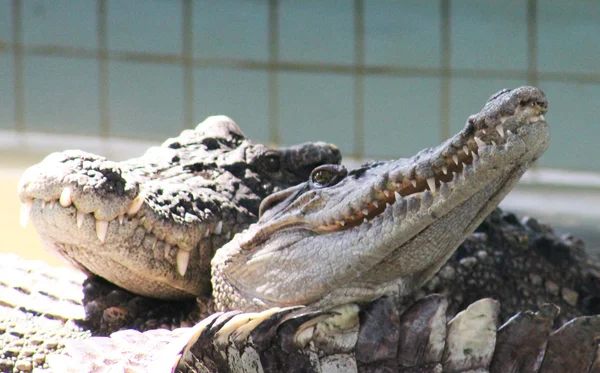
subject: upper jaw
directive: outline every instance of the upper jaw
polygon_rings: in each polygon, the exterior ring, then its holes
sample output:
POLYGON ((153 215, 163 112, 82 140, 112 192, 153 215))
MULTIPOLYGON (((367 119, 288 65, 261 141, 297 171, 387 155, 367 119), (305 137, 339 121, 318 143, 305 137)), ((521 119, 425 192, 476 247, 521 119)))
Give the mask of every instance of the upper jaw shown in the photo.
MULTIPOLYGON (((532 87, 522 87, 505 93, 491 101, 478 113, 469 118, 463 130, 435 148, 423 150, 411 158, 402 158, 395 161, 374 163, 349 172, 347 177, 337 185, 327 188, 308 191, 298 199, 284 203, 286 208, 276 207, 279 213, 267 212, 268 219, 260 219, 266 226, 270 223, 278 227, 288 221, 290 225, 316 232, 342 231, 372 220, 398 201, 408 204, 408 210, 417 210, 424 207, 429 214, 440 215, 478 191, 497 175, 506 174, 518 164, 528 164, 538 158, 545 150, 549 144, 548 126, 543 115, 547 110, 547 103, 544 93, 532 87)), ((269 200, 276 197, 272 196, 263 201, 263 206, 269 204, 269 200)), ((288 193, 297 192, 291 189, 288 193)))

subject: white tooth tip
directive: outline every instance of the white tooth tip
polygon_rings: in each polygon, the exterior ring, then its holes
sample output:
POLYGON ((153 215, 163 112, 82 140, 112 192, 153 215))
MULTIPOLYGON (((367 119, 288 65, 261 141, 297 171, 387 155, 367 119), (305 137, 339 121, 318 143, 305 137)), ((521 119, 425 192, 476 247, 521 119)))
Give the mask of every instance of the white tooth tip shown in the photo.
POLYGON ((365 214, 365 216, 369 214, 368 208, 367 210, 366 208, 361 211, 364 216, 365 214))
POLYGON ((495 146, 498 144, 496 142, 492 140, 492 145, 495 146))
POLYGON ((444 174, 448 174, 448 170, 447 166, 442 166, 442 170, 444 174))
POLYGON ((545 120, 545 119, 544 115, 539 115, 539 119, 541 120, 545 120))
POLYGON ((42 201, 42 208, 43 210, 46 206, 47 202, 46 201, 42 201))
POLYGON ((72 197, 72 191, 70 187, 65 187, 62 191, 59 200, 60 205, 64 207, 68 207, 72 204, 72 200, 71 195, 72 197))
POLYGON ((514 134, 513 133, 511 130, 507 130, 507 134, 510 135, 514 134))
POLYGON ((478 147, 482 147, 486 145, 485 142, 482 141, 479 137, 475 136, 474 135, 474 139, 478 147))
POLYGON ((471 154, 470 153, 470 151, 467 145, 464 145, 462 149, 463 149, 463 152, 467 155, 471 154))
POLYGON ((76 213, 77 227, 80 228, 82 227, 85 215, 84 213, 78 210, 77 211, 76 213))
POLYGON ((109 222, 105 220, 96 220, 96 231, 98 239, 103 243, 104 243, 107 235, 108 230, 109 222))
POLYGON ((145 193, 141 192, 131 201, 127 211, 128 216, 132 216, 134 215, 138 212, 142 205, 145 199, 145 193))
POLYGON ((402 198, 400 194, 396 191, 394 191, 395 200, 398 201, 402 198))
POLYGON ((338 222, 341 226, 345 226, 345 221, 342 220, 338 222))
POLYGON ((497 127, 496 125, 496 130, 502 138, 503 136, 504 138, 504 131, 502 125, 498 125, 497 127))
POLYGON ((213 232, 215 234, 221 235, 220 234, 222 233, 223 223, 224 222, 220 221, 216 224, 216 226, 213 232))
POLYGON ((372 203, 375 208, 378 208, 379 206, 379 205, 378 201, 373 201, 372 203))
POLYGON ((414 188, 415 187, 416 189, 417 183, 416 178, 415 180, 410 180, 410 181, 414 188))
POLYGON ((27 200, 27 201, 21 204, 20 215, 20 225, 24 228, 26 228, 28 223, 29 218, 32 208, 33 204, 33 200, 27 200))
POLYGON ((388 198, 390 197, 390 191, 386 189, 386 190, 383 191, 384 195, 388 198))
POLYGON ((179 248, 176 259, 178 272, 179 272, 181 276, 184 276, 187 270, 188 265, 189 261, 190 252, 179 248))
POLYGON ((436 191, 436 187, 435 180, 434 178, 428 178, 427 181, 427 183, 429 187, 431 192, 435 192, 436 191))
POLYGON ((124 214, 122 214, 118 216, 119 224, 122 225, 123 225, 124 221, 124 214))
POLYGON ((459 162, 458 157, 455 153, 452 157, 453 160, 456 165, 459 165, 459 162))
POLYGON ((487 133, 485 129, 483 129, 480 131, 484 134, 488 134, 487 133))

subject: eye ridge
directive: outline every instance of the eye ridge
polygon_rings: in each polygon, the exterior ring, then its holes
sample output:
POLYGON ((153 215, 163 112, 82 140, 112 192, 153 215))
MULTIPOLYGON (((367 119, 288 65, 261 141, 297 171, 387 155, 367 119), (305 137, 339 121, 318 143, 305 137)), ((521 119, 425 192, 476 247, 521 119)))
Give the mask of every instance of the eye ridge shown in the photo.
POLYGON ((336 184, 344 178, 347 174, 346 168, 342 165, 323 165, 318 167, 313 170, 310 177, 310 181, 313 186, 317 188, 321 188, 331 186, 336 184))

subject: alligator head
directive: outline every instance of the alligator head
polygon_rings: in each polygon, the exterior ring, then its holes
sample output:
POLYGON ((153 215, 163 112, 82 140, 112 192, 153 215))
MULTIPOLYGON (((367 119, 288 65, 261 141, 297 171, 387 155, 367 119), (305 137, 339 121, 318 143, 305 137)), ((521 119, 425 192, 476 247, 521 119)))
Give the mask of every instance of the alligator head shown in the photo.
POLYGON ((527 169, 547 149, 549 142, 549 129, 543 115, 547 109, 546 96, 534 87, 522 87, 514 90, 504 90, 493 95, 479 113, 470 117, 463 130, 437 147, 423 150, 411 158, 370 163, 349 172, 341 165, 325 165, 315 169, 307 182, 272 195, 262 202, 260 220, 218 251, 212 261, 213 291, 218 309, 259 310, 275 306, 306 305, 325 307, 343 303, 368 301, 385 294, 407 295, 419 287, 437 272, 457 247, 480 223, 511 189, 527 169))
POLYGON ((161 146, 149 149, 142 157, 120 162, 113 162, 99 156, 75 150, 52 154, 25 172, 19 184, 19 194, 22 204, 21 223, 26 224, 29 218, 37 230, 44 246, 89 273, 97 274, 126 289, 142 295, 170 299, 193 297, 210 290, 210 261, 215 250, 229 240, 231 236, 257 220, 261 200, 270 194, 305 181, 314 167, 328 163, 339 163, 341 156, 337 147, 324 143, 307 143, 277 150, 249 142, 240 129, 231 119, 222 116, 209 118, 192 130, 184 130, 178 138, 167 139, 161 146))

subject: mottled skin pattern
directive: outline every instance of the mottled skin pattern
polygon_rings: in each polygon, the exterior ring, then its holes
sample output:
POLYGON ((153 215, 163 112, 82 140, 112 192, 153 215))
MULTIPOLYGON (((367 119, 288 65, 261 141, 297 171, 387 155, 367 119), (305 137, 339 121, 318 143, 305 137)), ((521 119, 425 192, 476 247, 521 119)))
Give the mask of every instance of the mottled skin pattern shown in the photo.
POLYGON ((26 223, 28 215, 45 247, 66 259, 87 273, 98 275, 119 286, 138 294, 163 299, 182 299, 210 293, 210 259, 216 249, 257 219, 260 201, 266 196, 306 180, 312 168, 325 163, 337 163, 342 159, 336 146, 324 143, 307 143, 287 148, 273 149, 248 141, 238 126, 230 118, 218 116, 209 118, 192 130, 184 130, 180 136, 166 140, 160 147, 150 148, 142 157, 115 163, 99 156, 75 150, 51 154, 42 162, 28 169, 19 183, 19 196, 23 204, 22 223, 26 223))

